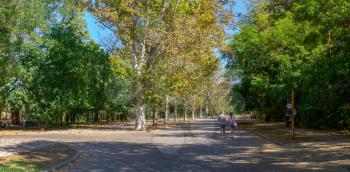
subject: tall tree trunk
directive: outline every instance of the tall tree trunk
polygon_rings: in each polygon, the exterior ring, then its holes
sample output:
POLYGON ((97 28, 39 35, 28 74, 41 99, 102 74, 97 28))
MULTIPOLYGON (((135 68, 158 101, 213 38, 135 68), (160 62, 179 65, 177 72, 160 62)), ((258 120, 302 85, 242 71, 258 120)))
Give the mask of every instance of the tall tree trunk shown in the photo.
POLYGON ((88 121, 89 121, 89 113, 85 112, 84 111, 85 120, 88 121))
POLYGON ((166 95, 165 102, 165 115, 164 124, 167 124, 168 123, 169 111, 169 105, 168 107, 169 101, 169 97, 170 96, 166 95))
POLYGON ((193 99, 192 110, 192 120, 196 119, 195 118, 195 95, 193 99))
POLYGON ((64 113, 64 121, 63 119, 64 123, 66 123, 67 126, 69 118, 69 115, 66 114, 68 113, 64 113))
POLYGON ((136 102, 136 106, 135 108, 137 109, 135 109, 137 116, 135 121, 136 129, 137 130, 144 130, 146 129, 145 122, 146 124, 145 119, 145 105, 140 102, 138 102, 137 104, 136 102))
POLYGON ((135 47, 139 47, 135 45, 131 45, 127 48, 129 48, 130 52, 132 52, 132 65, 135 73, 137 77, 135 81, 135 85, 134 90, 136 96, 135 100, 134 107, 136 113, 135 128, 137 130, 144 130, 146 129, 145 120, 145 105, 143 101, 144 91, 143 84, 142 80, 143 76, 142 70, 146 61, 146 56, 145 58, 146 50, 146 40, 142 40, 144 41, 141 44, 141 52, 135 47))
POLYGON ((205 109, 206 109, 205 114, 207 118, 209 115, 209 111, 208 104, 207 102, 205 109))
POLYGON ((174 122, 178 121, 177 120, 177 102, 175 98, 174 103, 174 122))
MULTIPOLYGON (((145 105, 143 102, 143 95, 144 90, 143 86, 142 81, 141 81, 137 79, 136 81, 135 88, 136 101, 135 102, 134 107, 136 115, 135 122, 135 129, 138 130, 144 130, 146 129, 145 122, 145 105)), ((139 77, 141 77, 141 64, 140 64, 135 67, 136 68, 136 72, 139 77)))
POLYGON ((59 123, 60 121, 60 126, 63 126, 63 115, 62 117, 61 115, 60 119, 59 123))
POLYGON ((209 113, 209 104, 210 100, 209 97, 210 97, 209 93, 209 89, 207 86, 207 93, 206 106, 206 116, 208 119, 209 113))
POLYGON ((65 123, 68 124, 69 122, 69 114, 65 114, 65 123))
POLYGON ((3 110, 4 109, 0 108, 0 129, 2 126, 2 118, 3 110))
POLYGON ((188 120, 187 119, 187 102, 185 100, 185 108, 184 117, 184 121, 188 120))
POLYGON ((158 113, 158 109, 159 108, 155 107, 155 110, 153 118, 153 126, 156 126, 157 125, 158 113))
POLYGON ((196 119, 195 118, 195 109, 196 108, 192 107, 192 120, 196 119))
POLYGON ((152 108, 150 112, 150 116, 152 119, 152 124, 154 124, 154 110, 152 108))
POLYGON ((203 116, 203 106, 201 104, 200 109, 200 117, 202 120, 203 116))
MULTIPOLYGON (((94 122, 99 122, 99 114, 100 113, 96 112, 94 114, 94 122)), ((75 120, 74 117, 73 120, 75 120)))
MULTIPOLYGON (((77 119, 77 112, 74 112, 73 115, 73 123, 76 123, 77 119)), ((98 117, 98 119, 99 119, 99 118, 98 117)))

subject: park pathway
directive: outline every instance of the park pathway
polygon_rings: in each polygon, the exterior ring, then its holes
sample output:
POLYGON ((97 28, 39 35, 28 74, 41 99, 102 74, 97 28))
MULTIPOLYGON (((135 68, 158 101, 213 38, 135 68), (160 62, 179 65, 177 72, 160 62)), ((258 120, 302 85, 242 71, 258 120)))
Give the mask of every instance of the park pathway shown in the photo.
POLYGON ((197 171, 203 172, 216 171, 252 171, 256 172, 263 171, 269 172, 286 171, 347 171, 347 170, 315 158, 312 154, 298 150, 289 150, 285 149, 245 131, 238 130, 234 139, 227 136, 224 138, 220 138, 217 127, 216 120, 197 120, 196 122, 183 125, 168 129, 155 131, 144 133, 136 133, 120 136, 108 136, 104 139, 95 139, 91 136, 92 141, 83 141, 70 144, 82 152, 82 156, 79 161, 62 170, 65 171, 90 171, 94 172, 115 171, 197 171))
MULTIPOLYGON (((147 132, 143 131, 133 131, 131 126, 122 127, 119 125, 111 125, 101 126, 97 128, 87 128, 37 132, 20 133, 15 135, 0 135, 0 152, 9 153, 43 145, 53 144, 58 142, 68 144, 78 150, 81 154, 80 158, 72 164, 62 169, 61 171, 86 172, 106 172, 121 171, 130 172, 177 171, 181 172, 194 171, 204 172, 217 171, 269 172, 308 171, 334 171, 338 172, 347 171, 346 169, 335 165, 321 152, 316 152, 311 149, 285 148, 268 141, 246 131, 238 129, 234 138, 229 137, 228 135, 224 138, 220 138, 219 131, 216 119, 203 119, 169 128, 147 132)), ((334 156, 343 159, 347 159, 341 156, 334 156)))

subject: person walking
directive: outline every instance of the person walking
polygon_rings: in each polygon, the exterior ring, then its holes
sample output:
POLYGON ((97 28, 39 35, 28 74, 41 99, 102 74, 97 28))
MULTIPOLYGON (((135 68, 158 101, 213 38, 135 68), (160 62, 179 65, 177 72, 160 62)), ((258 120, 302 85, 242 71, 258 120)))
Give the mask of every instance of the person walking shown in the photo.
POLYGON ((291 121, 292 105, 292 104, 289 103, 288 102, 286 106, 285 121, 285 126, 287 129, 290 125, 291 121))
POLYGON ((231 130, 231 137, 234 138, 234 131, 237 126, 237 122, 235 118, 232 113, 231 111, 229 115, 229 119, 231 130))
POLYGON ((221 132, 221 137, 224 137, 225 133, 226 123, 226 117, 224 112, 219 115, 219 119, 218 119, 221 132))

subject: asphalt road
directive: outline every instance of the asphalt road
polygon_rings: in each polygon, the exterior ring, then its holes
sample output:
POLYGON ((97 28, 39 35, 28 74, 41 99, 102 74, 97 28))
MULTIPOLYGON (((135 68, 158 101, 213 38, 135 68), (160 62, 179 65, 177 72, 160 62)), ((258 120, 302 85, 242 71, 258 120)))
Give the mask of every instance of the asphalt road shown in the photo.
POLYGON ((91 171, 95 172, 114 171, 197 171, 203 172, 212 171, 250 171, 254 172, 265 171, 267 172, 286 171, 346 171, 347 170, 325 162, 320 161, 310 153, 296 150, 291 151, 286 148, 280 147, 274 144, 248 132, 237 129, 234 139, 228 135, 223 138, 220 137, 216 120, 199 120, 193 123, 162 130, 158 130, 144 133, 136 132, 129 134, 113 134, 113 132, 95 137, 92 131, 87 140, 84 134, 84 140, 69 143, 82 153, 81 159, 70 166, 62 170, 65 171, 91 171))
MULTIPOLYGON (((212 171, 250 171, 255 172, 264 171, 268 172, 311 171, 337 171, 335 172, 347 171, 346 169, 331 163, 332 158, 325 153, 316 151, 312 149, 305 149, 282 147, 243 130, 237 129, 234 139, 227 134, 225 138, 220 137, 218 125, 216 120, 205 119, 167 129, 155 130, 150 132, 138 131, 133 131, 131 126, 107 125, 96 128, 74 129, 52 131, 19 133, 15 135, 0 135, 0 153, 5 155, 28 149, 59 142, 71 145, 81 153, 80 158, 72 164, 62 169, 62 171, 85 172, 104 172, 123 171, 127 172, 140 171, 163 171, 167 172, 172 171, 186 172, 195 171, 203 172, 212 171)), ((339 153, 339 158, 344 160, 339 153)))

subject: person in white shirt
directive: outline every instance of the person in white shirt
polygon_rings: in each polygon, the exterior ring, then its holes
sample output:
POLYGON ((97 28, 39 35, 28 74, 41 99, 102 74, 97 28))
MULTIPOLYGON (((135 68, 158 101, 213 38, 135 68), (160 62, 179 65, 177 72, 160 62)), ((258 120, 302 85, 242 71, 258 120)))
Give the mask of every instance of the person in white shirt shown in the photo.
POLYGON ((224 137, 225 133, 226 121, 226 117, 224 111, 221 115, 220 113, 219 119, 218 119, 220 127, 221 133, 221 137, 224 137))
POLYGON ((229 117, 229 121, 231 128, 231 136, 233 139, 234 135, 234 131, 237 126, 237 122, 235 118, 232 113, 233 112, 230 112, 229 117))

